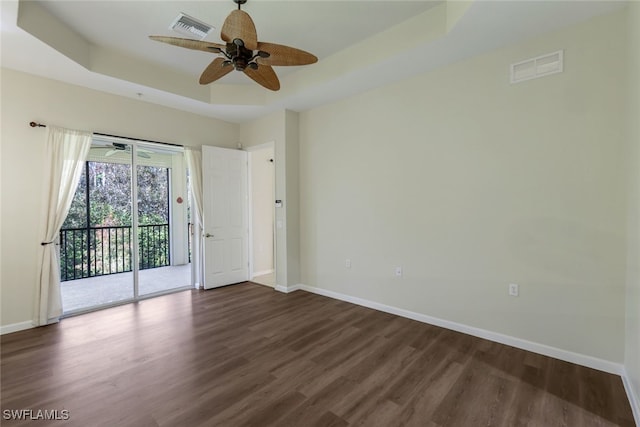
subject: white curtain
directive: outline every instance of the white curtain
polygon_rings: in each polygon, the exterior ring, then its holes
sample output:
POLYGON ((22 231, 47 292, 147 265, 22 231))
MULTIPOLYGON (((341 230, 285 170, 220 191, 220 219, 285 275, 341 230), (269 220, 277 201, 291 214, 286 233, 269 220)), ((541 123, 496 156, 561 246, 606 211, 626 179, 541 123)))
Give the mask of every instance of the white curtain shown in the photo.
POLYGON ((203 197, 202 174, 202 153, 192 148, 185 148, 185 157, 189 174, 189 178, 190 186, 189 190, 191 203, 192 228, 191 251, 191 269, 192 285, 197 288, 204 287, 204 252, 203 229, 203 197))
POLYGON ((46 161, 44 168, 45 185, 44 190, 44 215, 43 224, 44 236, 41 243, 43 251, 39 272, 39 292, 36 299, 36 324, 43 325, 56 322, 62 314, 62 306, 60 286, 60 275, 58 253, 56 245, 61 227, 68 213, 88 153, 91 145, 92 137, 91 133, 60 128, 49 126, 45 152, 46 161))

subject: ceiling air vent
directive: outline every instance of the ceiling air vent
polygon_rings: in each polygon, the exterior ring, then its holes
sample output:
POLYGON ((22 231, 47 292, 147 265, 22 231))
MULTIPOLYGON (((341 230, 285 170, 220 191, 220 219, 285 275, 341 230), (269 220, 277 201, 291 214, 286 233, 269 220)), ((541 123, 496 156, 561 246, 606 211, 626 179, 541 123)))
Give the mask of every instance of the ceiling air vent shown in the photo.
POLYGON ((513 64, 511 66, 511 83, 516 83, 553 74, 563 72, 563 50, 561 50, 556 52, 540 56, 513 64))
POLYGON ((197 19, 183 13, 180 14, 172 23, 169 28, 170 29, 186 36, 199 38, 201 40, 205 38, 213 29, 214 27, 197 19))

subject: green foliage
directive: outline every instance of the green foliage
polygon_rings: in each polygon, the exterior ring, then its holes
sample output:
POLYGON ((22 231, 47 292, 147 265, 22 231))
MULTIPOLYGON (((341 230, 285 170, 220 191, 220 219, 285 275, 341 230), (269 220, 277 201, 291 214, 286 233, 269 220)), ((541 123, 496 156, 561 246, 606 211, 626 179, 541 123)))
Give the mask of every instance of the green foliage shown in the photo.
POLYGON ((140 225, 153 224, 163 224, 169 222, 169 208, 168 204, 169 198, 169 190, 168 186, 169 180, 169 170, 166 168, 162 168, 147 166, 138 166, 138 211, 140 225))
POLYGON ((88 162, 89 172, 89 198, 91 227, 105 226, 120 226, 131 225, 131 196, 131 166, 124 164, 88 162))
MULTIPOLYGON (((132 220, 131 207, 131 166, 124 164, 92 162, 88 163, 90 221, 91 227, 110 226, 124 226, 131 225, 132 220)), ((169 169, 147 166, 138 166, 138 213, 140 225, 161 224, 169 223, 169 169)), ((63 225, 62 229, 79 228, 86 227, 87 217, 87 202, 86 198, 87 174, 83 172, 68 215, 63 225)))
MULTIPOLYGON (((131 229, 132 221, 131 166, 126 164, 95 162, 87 162, 79 183, 68 215, 62 227, 64 239, 61 243, 61 276, 63 280, 127 271, 131 271, 131 229), (128 227, 124 228, 95 229, 96 227, 128 227), (87 204, 89 208, 89 229, 87 225, 87 204), (63 231, 69 229, 83 229, 74 231, 63 231), (89 198, 87 202, 87 184, 89 198)), ((169 169, 149 166, 138 166, 138 211, 139 228, 138 233, 140 268, 151 268, 169 264, 169 169)))
POLYGON ((86 227, 86 174, 82 172, 68 215, 63 224, 62 229, 66 229, 86 227))

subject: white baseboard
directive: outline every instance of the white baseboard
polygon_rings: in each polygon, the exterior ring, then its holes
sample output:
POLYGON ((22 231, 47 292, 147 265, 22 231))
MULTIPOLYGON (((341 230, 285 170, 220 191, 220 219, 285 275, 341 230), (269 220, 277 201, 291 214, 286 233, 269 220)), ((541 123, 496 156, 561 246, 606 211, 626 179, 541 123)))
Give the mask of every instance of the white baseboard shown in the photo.
POLYGON ((638 426, 640 426, 640 396, 638 395, 638 391, 634 389, 633 385, 630 380, 626 371, 623 367, 623 372, 621 376, 625 390, 627 394, 636 424, 638 426))
POLYGON ((286 287, 288 286, 278 285, 277 285, 273 288, 277 291, 284 293, 290 293, 298 290, 303 289, 303 285, 297 285, 286 287))
POLYGON ((31 321, 25 321, 23 322, 22 322, 6 325, 0 327, 0 335, 2 335, 20 331, 33 328, 35 327, 33 322, 31 321))
POLYGON ((255 272, 253 272, 253 277, 265 275, 270 274, 274 272, 274 269, 269 269, 271 270, 266 270, 255 272))
POLYGON ((622 364, 617 363, 561 349, 511 336, 474 327, 459 323, 438 318, 415 312, 344 294, 320 288, 299 284, 279 291, 289 293, 298 289, 363 306, 425 323, 464 333, 470 335, 518 348, 580 365, 618 375, 623 375, 624 369, 622 364))

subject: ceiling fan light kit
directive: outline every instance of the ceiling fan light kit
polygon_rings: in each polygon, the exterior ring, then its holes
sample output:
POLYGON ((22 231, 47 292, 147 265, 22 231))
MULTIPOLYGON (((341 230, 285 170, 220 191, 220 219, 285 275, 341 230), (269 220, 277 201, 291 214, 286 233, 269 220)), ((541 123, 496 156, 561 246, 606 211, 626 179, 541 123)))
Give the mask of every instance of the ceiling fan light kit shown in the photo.
POLYGON ((266 88, 275 91, 280 90, 280 82, 272 66, 286 66, 307 65, 317 62, 317 57, 308 52, 288 46, 258 41, 255 25, 251 17, 240 7, 248 0, 232 0, 238 5, 238 9, 232 11, 226 19, 221 30, 221 39, 227 44, 222 44, 190 39, 161 36, 148 36, 153 40, 185 48, 213 53, 218 55, 204 71, 200 77, 199 83, 205 85, 217 80, 234 70, 243 72, 254 81, 266 88))

